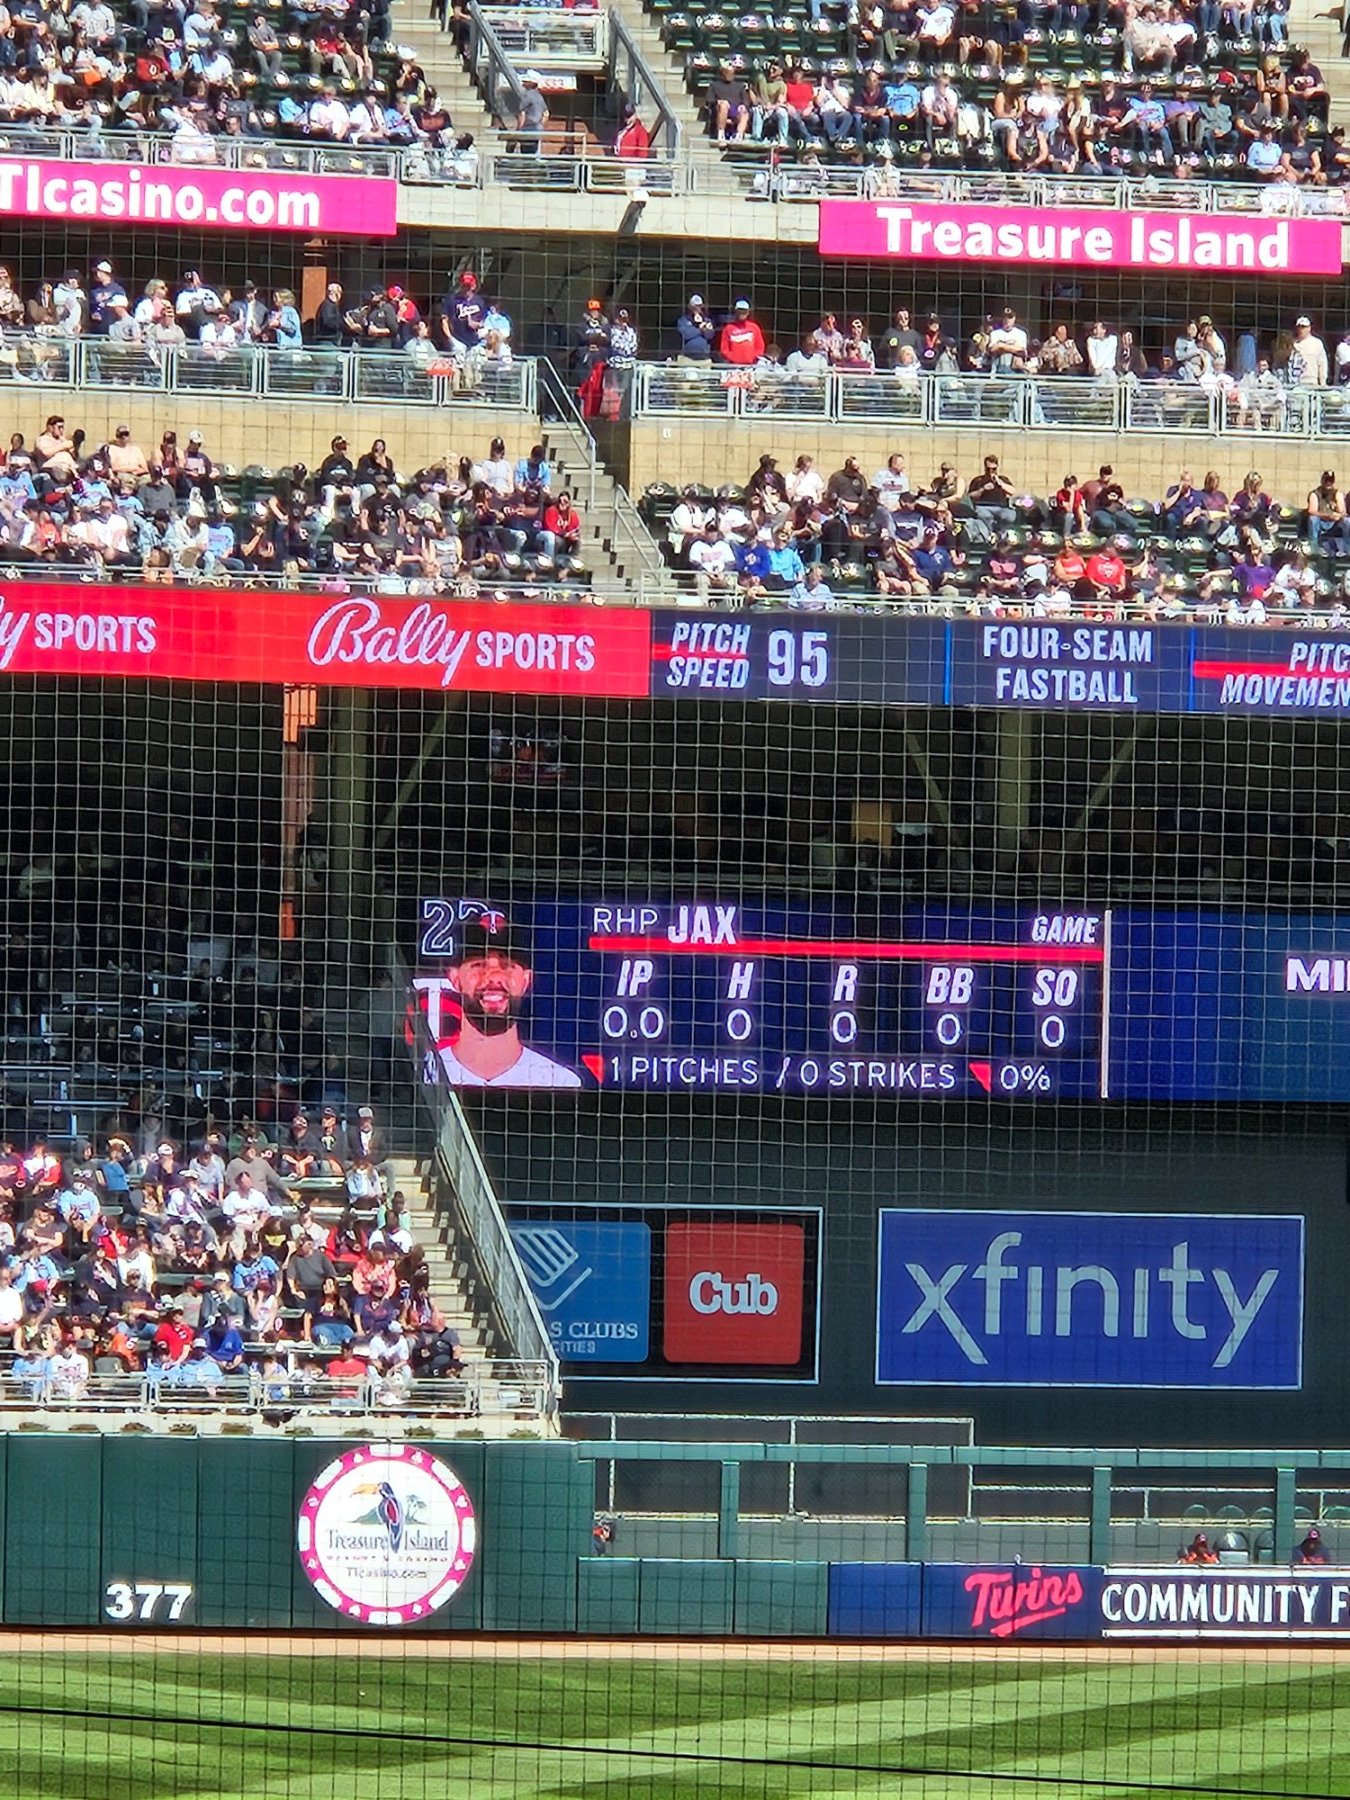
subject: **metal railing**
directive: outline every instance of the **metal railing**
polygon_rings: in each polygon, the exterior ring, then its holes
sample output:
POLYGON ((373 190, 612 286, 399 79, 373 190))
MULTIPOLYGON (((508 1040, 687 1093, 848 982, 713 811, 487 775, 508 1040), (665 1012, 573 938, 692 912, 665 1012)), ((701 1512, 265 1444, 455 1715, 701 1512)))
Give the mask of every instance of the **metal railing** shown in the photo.
POLYGON ((525 68, 550 69, 604 68, 609 51, 610 17, 608 11, 567 8, 504 7, 494 5, 491 9, 492 28, 504 53, 525 68))
MULTIPOLYGON (((662 89, 623 21, 615 14, 606 29, 605 62, 612 88, 634 102, 652 134, 653 156, 639 163, 620 162, 606 151, 584 143, 544 157, 492 156, 476 167, 427 146, 317 145, 302 140, 215 137, 186 147, 171 134, 128 131, 60 131, 6 125, 0 131, 0 154, 293 174, 302 173, 395 179, 406 185, 475 188, 488 185, 599 193, 618 192, 638 169, 649 194, 666 197, 737 196, 761 202, 809 203, 823 198, 890 199, 960 204, 1170 211, 1273 217, 1335 217, 1350 220, 1350 190, 1216 181, 1107 177, 1023 176, 1008 172, 913 171, 894 165, 805 167, 767 146, 751 144, 720 156, 710 144, 689 145, 662 89)), ((529 16, 568 23, 605 16, 562 11, 488 16, 471 0, 470 64, 489 110, 510 131, 524 92, 502 31, 502 17, 529 16)))
MULTIPOLYGON (((454 1090, 425 1078, 435 1066, 435 1052, 423 1020, 419 1020, 412 1056, 421 1110, 435 1132, 435 1176, 432 1189, 432 1205, 447 1204, 452 1216, 456 1245, 464 1251, 483 1290, 479 1297, 508 1340, 511 1356, 542 1368, 545 1394, 541 1415, 552 1420, 560 1397, 560 1378, 557 1354, 460 1099, 454 1090)), ((408 992, 408 973, 395 955, 390 963, 398 991, 408 992)))
POLYGON ((337 347, 309 346, 295 350, 263 346, 241 346, 220 350, 195 344, 154 348, 113 343, 104 338, 61 339, 6 331, 0 338, 0 383, 221 397, 263 396, 291 401, 339 405, 361 403, 435 408, 469 406, 533 412, 538 409, 534 359, 521 358, 502 368, 487 368, 475 383, 461 373, 441 376, 418 367, 401 351, 365 352, 337 347))
POLYGON ((624 19, 617 12, 613 14, 607 64, 608 87, 611 94, 633 104, 648 128, 652 147, 657 156, 673 159, 681 153, 682 131, 680 121, 668 101, 658 78, 632 36, 624 19))
POLYGON ((587 473, 584 517, 607 537, 629 575, 656 581, 668 577, 660 550, 623 485, 611 477, 608 497, 599 479, 600 459, 596 442, 578 408, 574 392, 548 361, 542 360, 537 364, 540 393, 548 408, 550 432, 568 444, 587 473))
POLYGON ((0 127, 0 157, 48 158, 60 160, 123 162, 161 167, 200 167, 291 174, 351 175, 355 177, 397 179, 401 152, 395 147, 311 143, 301 139, 273 139, 222 135, 185 142, 175 134, 132 130, 56 130, 9 122, 0 127))
POLYGON ((974 172, 911 171, 885 163, 862 170, 847 166, 807 168, 765 152, 731 159, 757 187, 756 198, 804 201, 832 198, 889 199, 964 204, 1192 212, 1277 217, 1350 217, 1350 194, 1344 188, 1291 188, 1280 184, 1117 177, 1026 176, 1004 171, 974 172))
MULTIPOLYGON (((475 0, 468 0, 467 8, 469 17, 468 52, 469 71, 483 99, 484 106, 502 128, 512 130, 524 104, 525 90, 518 73, 497 34, 494 22, 475 0)), ((447 27, 449 16, 449 0, 442 0, 441 24, 447 27)))
MULTIPOLYGON (((554 1370, 542 1360, 494 1360, 468 1366, 461 1376, 410 1377, 406 1380, 328 1377, 321 1363, 340 1352, 315 1352, 296 1367, 271 1376, 255 1368, 205 1383, 188 1379, 172 1368, 116 1374, 96 1374, 72 1380, 48 1373, 16 1373, 11 1366, 0 1380, 0 1415, 17 1413, 210 1414, 256 1417, 283 1412, 318 1419, 398 1414, 417 1419, 452 1418, 531 1420, 547 1421, 554 1413, 554 1370)), ((283 1342, 276 1347, 279 1358, 293 1354, 298 1347, 283 1342)))
POLYGON ((792 374, 785 371, 673 364, 641 364, 635 372, 631 409, 633 418, 672 416, 751 420, 801 419, 833 424, 1102 433, 1133 432, 1298 439, 1338 439, 1350 436, 1350 388, 1284 388, 1225 391, 1177 381, 918 373, 905 379, 893 372, 792 374))

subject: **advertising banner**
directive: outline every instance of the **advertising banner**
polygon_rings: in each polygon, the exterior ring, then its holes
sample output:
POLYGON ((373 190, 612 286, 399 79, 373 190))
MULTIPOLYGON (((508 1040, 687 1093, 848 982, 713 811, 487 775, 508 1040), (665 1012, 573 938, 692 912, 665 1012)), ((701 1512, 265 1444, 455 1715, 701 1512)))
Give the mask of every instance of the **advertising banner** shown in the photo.
POLYGON ((265 590, 32 581, 0 587, 0 673, 357 686, 604 698, 683 698, 705 702, 762 700, 1143 713, 1225 712, 1237 716, 1350 717, 1350 635, 1273 628, 1263 631, 1166 625, 909 619, 776 613, 734 618, 544 602, 290 593, 265 590))
POLYGON ((514 1242, 544 1316, 555 1350, 561 1359, 581 1361, 644 1363, 649 1353, 651 1229, 644 1223, 560 1217, 511 1223, 514 1242))
POLYGON ((396 234, 398 181, 384 178, 174 165, 156 166, 0 157, 0 215, 90 225, 139 223, 382 237, 396 234))
POLYGON ((878 201, 827 200, 820 202, 818 247, 822 255, 932 263, 971 262, 1148 271, 1190 270, 1230 274, 1338 276, 1342 266, 1342 221, 1338 219, 1291 219, 1175 212, 1116 211, 1104 209, 878 201))
POLYGON ((805 1233, 801 1224, 749 1224, 732 1222, 672 1224, 665 1235, 664 1354, 670 1363, 748 1366, 783 1366, 797 1363, 802 1351, 805 1233))
POLYGON ((927 1563, 923 1566, 923 1635, 944 1638, 1079 1640, 1099 1636, 1099 1601, 1103 1571, 1098 1567, 1013 1563, 978 1565, 927 1563))
POLYGON ((877 1383, 921 1385, 1239 1389, 1298 1389, 1302 1380, 1304 1220, 1295 1216, 887 1209, 879 1223, 877 1383))
POLYGON ((1101 1573, 1100 1610, 1102 1635, 1108 1638, 1350 1638, 1350 1578, 1313 1567, 1235 1568, 1161 1570, 1142 1568, 1111 1568, 1101 1573))
POLYGON ((591 607, 446 599, 422 599, 134 585, 105 587, 33 582, 0 588, 0 673, 189 679, 551 695, 645 696, 649 688, 649 615, 625 609, 602 613, 591 607))

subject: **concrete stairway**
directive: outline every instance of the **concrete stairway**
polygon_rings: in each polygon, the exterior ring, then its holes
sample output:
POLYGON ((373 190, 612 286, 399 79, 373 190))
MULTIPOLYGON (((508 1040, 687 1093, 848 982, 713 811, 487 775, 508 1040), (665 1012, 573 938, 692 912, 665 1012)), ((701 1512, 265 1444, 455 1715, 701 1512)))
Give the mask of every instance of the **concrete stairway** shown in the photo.
POLYGON ((664 46, 657 22, 645 12, 641 0, 610 0, 610 9, 621 17, 680 124, 686 153, 696 162, 717 163, 718 152, 708 139, 703 119, 685 82, 683 61, 664 46))
POLYGON ((471 132, 483 160, 506 151, 503 134, 487 108, 450 35, 441 28, 437 14, 422 0, 398 0, 393 13, 393 42, 410 47, 450 113, 456 133, 471 132))
POLYGON ((407 1198, 416 1241, 426 1247, 432 1297, 452 1328, 458 1332, 466 1360, 480 1361, 493 1353, 485 1320, 475 1307, 468 1289, 467 1273, 446 1227, 437 1220, 431 1206, 422 1162, 402 1155, 391 1160, 397 1186, 407 1198))
POLYGON ((1329 7, 1326 0, 1292 0, 1288 21, 1290 42, 1307 48, 1321 71, 1331 94, 1330 122, 1350 125, 1350 62, 1342 54, 1342 31, 1339 12, 1329 7))

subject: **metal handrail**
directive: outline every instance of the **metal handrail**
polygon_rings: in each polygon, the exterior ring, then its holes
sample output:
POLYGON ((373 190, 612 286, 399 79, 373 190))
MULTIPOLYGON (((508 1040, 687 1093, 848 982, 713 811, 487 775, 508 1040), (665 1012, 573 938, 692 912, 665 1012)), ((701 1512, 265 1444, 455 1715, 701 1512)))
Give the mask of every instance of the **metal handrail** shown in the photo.
MULTIPOLYGON (((833 199, 894 199, 942 203, 1171 211, 1291 218, 1350 217, 1350 190, 1217 181, 1114 177, 1022 176, 1007 172, 915 171, 884 163, 863 170, 828 165, 807 171, 767 146, 749 144, 721 157, 711 145, 685 143, 681 124, 624 21, 614 14, 609 28, 608 67, 614 79, 616 46, 631 60, 640 86, 656 110, 659 129, 652 133, 655 155, 640 167, 661 166, 665 172, 657 192, 676 196, 722 194, 788 204, 833 199)), ((425 146, 315 145, 300 139, 215 137, 175 156, 173 134, 115 130, 84 133, 8 126, 0 130, 0 158, 13 156, 137 162, 157 166, 397 179, 403 185, 472 188, 488 184, 535 185, 538 173, 522 159, 493 159, 471 174, 425 146)), ((604 171, 617 167, 609 151, 581 142, 566 153, 546 158, 554 172, 553 186, 605 192, 604 171)), ((517 111, 524 91, 492 20, 474 0, 468 2, 486 64, 500 70, 500 80, 517 111)), ((619 72, 617 83, 631 99, 633 84, 619 72)), ((490 107, 510 130, 515 120, 490 107)), ((448 16, 448 0, 443 0, 442 23, 448 16)))
MULTIPOLYGON (((505 129, 512 129, 523 105, 525 89, 490 20, 477 0, 466 0, 469 19, 469 60, 473 77, 493 118, 505 129), (511 110, 505 110, 508 95, 511 110)), ((449 0, 443 0, 442 27, 448 26, 449 0)))
POLYGON ((103 338, 40 338, 34 332, 0 332, 0 378, 22 376, 46 387, 240 397, 263 395, 299 402, 341 406, 366 403, 418 407, 480 406, 527 413, 537 412, 535 359, 518 357, 505 370, 489 371, 479 387, 464 386, 458 376, 427 374, 415 368, 399 351, 370 351, 309 344, 297 350, 263 345, 236 346, 217 355, 198 345, 152 347, 114 344, 103 338))
MULTIPOLYGON (((593 523, 600 508, 597 478, 600 459, 596 442, 580 412, 572 390, 548 361, 541 358, 536 366, 541 395, 547 398, 554 416, 549 423, 566 435, 589 471, 587 517, 593 523)), ((611 475, 612 499, 604 510, 616 552, 631 551, 646 578, 660 578, 664 569, 661 553, 624 486, 611 475)))
POLYGON ((649 131, 653 149, 668 159, 679 157, 682 149, 682 129, 680 121, 667 99, 658 79, 620 14, 615 12, 612 17, 607 69, 611 91, 617 90, 644 115, 649 107, 655 112, 656 125, 649 131))
POLYGON ((633 418, 712 417, 758 422, 813 421, 832 425, 1106 433, 1164 433, 1252 439, 1334 440, 1350 436, 1350 389, 1297 387, 1229 392, 1192 383, 1108 378, 920 372, 904 382, 894 372, 795 374, 779 369, 644 363, 636 368, 630 401, 633 418))
MULTIPOLYGON (((561 1393, 558 1358, 533 1289, 522 1265, 494 1186, 457 1092, 425 1078, 436 1054, 423 1017, 414 1010, 415 1030, 411 1052, 420 1107, 435 1132, 435 1157, 440 1189, 452 1207, 456 1241, 470 1258, 485 1291, 484 1300, 509 1341, 511 1355, 546 1368, 547 1416, 552 1416, 561 1393)), ((391 954, 391 967, 400 992, 409 992, 408 974, 397 957, 391 954)))

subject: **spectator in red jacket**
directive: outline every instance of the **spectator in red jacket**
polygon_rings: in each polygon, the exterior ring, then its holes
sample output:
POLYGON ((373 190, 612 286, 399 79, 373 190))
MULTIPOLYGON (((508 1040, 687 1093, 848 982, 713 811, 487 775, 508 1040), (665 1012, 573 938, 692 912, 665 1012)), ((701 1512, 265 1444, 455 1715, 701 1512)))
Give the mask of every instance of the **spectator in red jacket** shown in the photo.
POLYGON ((650 155, 650 134, 638 116, 635 106, 629 103, 624 106, 621 120, 613 144, 613 153, 617 158, 629 160, 646 160, 650 155))
POLYGON ((718 359, 723 363, 744 367, 751 367, 764 355, 765 341, 761 328, 750 318, 750 302, 744 298, 738 298, 735 303, 732 316, 722 327, 717 340, 718 359))

